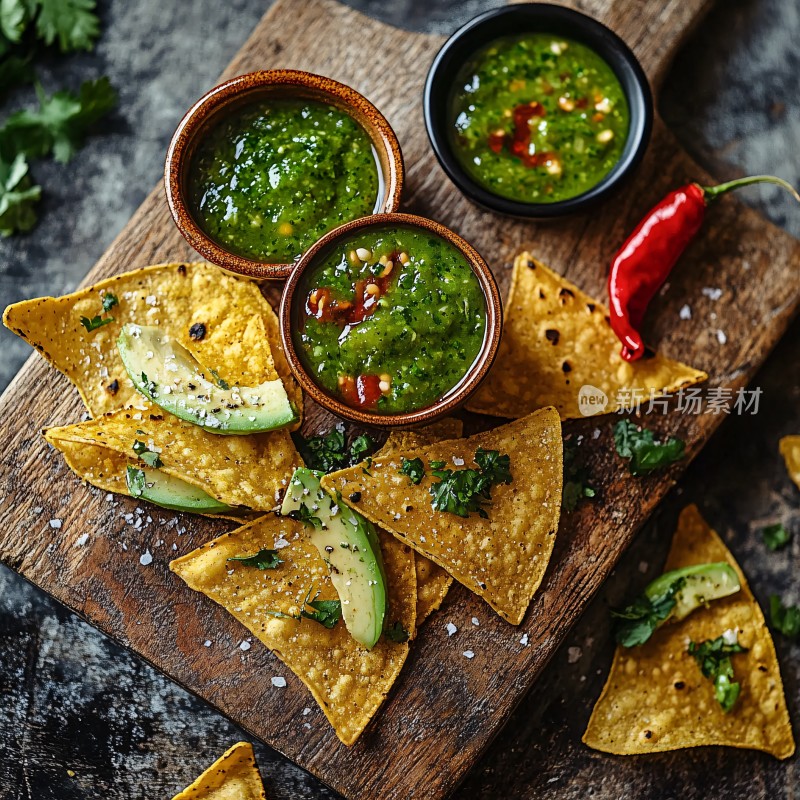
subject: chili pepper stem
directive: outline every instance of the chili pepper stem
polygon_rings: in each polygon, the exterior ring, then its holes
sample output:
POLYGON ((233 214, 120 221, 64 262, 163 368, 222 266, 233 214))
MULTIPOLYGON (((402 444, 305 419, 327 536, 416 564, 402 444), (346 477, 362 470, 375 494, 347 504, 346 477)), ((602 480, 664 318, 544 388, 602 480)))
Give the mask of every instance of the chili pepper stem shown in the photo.
POLYGON ((712 201, 721 195, 735 189, 745 186, 758 183, 770 183, 780 186, 790 192, 795 199, 800 203, 800 195, 796 189, 788 182, 778 177, 766 175, 758 175, 737 179, 711 187, 701 187, 705 197, 706 202, 712 201))

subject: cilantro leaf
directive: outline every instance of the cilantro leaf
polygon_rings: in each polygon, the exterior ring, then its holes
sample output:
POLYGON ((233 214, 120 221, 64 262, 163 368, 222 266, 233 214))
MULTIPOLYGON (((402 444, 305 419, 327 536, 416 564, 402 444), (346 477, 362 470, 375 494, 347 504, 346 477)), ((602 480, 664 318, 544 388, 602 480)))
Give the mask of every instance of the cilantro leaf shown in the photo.
POLYGON ((38 35, 49 46, 57 40, 62 53, 79 50, 91 51, 99 32, 99 18, 93 13, 96 4, 94 0, 28 0, 40 8, 36 20, 36 30, 38 35))
POLYGON ((611 615, 616 621, 614 627, 614 635, 617 643, 624 647, 628 648, 640 645, 647 641, 661 624, 668 619, 676 605, 676 596, 685 584, 685 578, 680 578, 668 586, 662 594, 650 599, 646 594, 639 595, 631 604, 620 610, 611 610, 611 615))
POLYGON ((444 469, 444 462, 431 462, 432 474, 440 480, 429 488, 434 510, 452 513, 462 517, 468 517, 472 512, 484 518, 489 518, 483 506, 491 500, 492 485, 512 483, 509 455, 500 455, 499 451, 488 451, 478 447, 474 459, 479 469, 468 468, 455 470, 444 469))
POLYGON ((132 497, 138 498, 143 495, 146 486, 145 471, 129 465, 126 472, 126 483, 132 497))
POLYGON ((764 543, 769 550, 774 551, 780 550, 788 544, 791 539, 791 535, 781 523, 777 523, 766 527, 762 531, 762 536, 764 543))
POLYGON ((80 322, 88 332, 92 332, 97 329, 113 322, 115 318, 111 316, 104 318, 97 315, 90 319, 84 316, 80 316, 80 322))
POLYGON ((310 612, 303 608, 300 613, 300 617, 315 621, 329 629, 333 628, 341 618, 341 600, 308 600, 308 595, 304 604, 315 610, 310 612))
POLYGON ((253 567, 262 570, 275 569, 283 562, 278 556, 278 551, 271 549, 261 548, 256 554, 231 557, 227 558, 226 561, 234 561, 242 563, 244 566, 253 567))
POLYGON ((163 463, 158 453, 149 450, 145 443, 137 439, 135 441, 132 449, 137 456, 149 466, 155 469, 162 467, 163 463))
POLYGON ((328 434, 306 438, 295 435, 295 442, 306 465, 311 469, 327 473, 354 465, 362 460, 364 455, 374 449, 375 443, 368 435, 363 434, 355 438, 349 448, 347 448, 343 425, 336 425, 328 434))
POLYGON ((401 466, 398 471, 400 474, 407 475, 414 485, 418 485, 423 479, 425 475, 425 470, 423 461, 419 458, 415 458, 410 460, 401 456, 401 466))
POLYGON ((675 437, 671 437, 664 442, 657 441, 652 431, 643 427, 638 427, 628 419, 622 419, 614 426, 614 436, 617 452, 622 458, 630 459, 629 468, 632 475, 637 476, 647 475, 654 471, 664 468, 684 457, 685 451, 685 442, 675 437))
POLYGON ((773 594, 770 598, 770 620, 773 628, 788 638, 793 639, 797 639, 800 635, 800 607, 796 606, 785 606, 780 597, 773 594))
POLYGON ((107 312, 113 307, 118 305, 119 303, 117 296, 110 292, 106 292, 103 296, 102 301, 102 305, 103 311, 107 312))
POLYGON ((593 498, 597 495, 595 488, 591 486, 588 471, 585 466, 578 464, 578 448, 575 442, 565 440, 563 457, 564 471, 564 481, 562 493, 562 507, 567 511, 573 511, 584 498, 593 498))
POLYGON ((404 629, 398 620, 384 630, 384 636, 391 641, 399 643, 404 643, 408 641, 410 637, 409 632, 404 629))
POLYGON ((23 153, 17 153, 8 163, 0 157, 0 235, 7 237, 18 231, 28 231, 36 224, 36 216, 34 205, 41 197, 41 187, 32 183, 28 173, 28 164, 23 153))
POLYGON ((60 91, 47 98, 41 87, 37 85, 39 109, 23 109, 11 115, 0 131, 0 154, 7 158, 16 153, 22 153, 31 158, 44 157, 52 153, 56 161, 67 163, 82 144, 89 129, 116 105, 117 95, 106 76, 96 80, 83 82, 77 96, 67 91, 60 91))
POLYGON ((295 510, 290 512, 287 516, 303 523, 316 529, 322 529, 323 525, 321 519, 313 513, 313 512, 307 505, 303 503, 295 510))
POLYGON ((3 0, 0 3, 0 30, 9 42, 17 44, 21 41, 22 36, 29 21, 29 16, 28 7, 24 0, 3 0))
POLYGON ((731 642, 723 635, 713 640, 707 640, 701 643, 689 642, 688 653, 694 657, 701 669, 702 674, 713 681, 715 689, 715 697, 725 713, 730 712, 739 696, 741 687, 739 683, 733 681, 734 674, 730 655, 748 651, 736 641, 731 642))

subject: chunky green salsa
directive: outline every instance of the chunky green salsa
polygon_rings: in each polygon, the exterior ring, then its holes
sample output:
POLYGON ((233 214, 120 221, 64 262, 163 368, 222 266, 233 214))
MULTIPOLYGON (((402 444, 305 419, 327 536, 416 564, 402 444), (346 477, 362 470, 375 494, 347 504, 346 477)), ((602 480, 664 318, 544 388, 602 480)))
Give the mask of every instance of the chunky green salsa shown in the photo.
POLYGON ((341 243, 304 276, 304 307, 295 322, 294 345, 309 372, 321 386, 350 406, 381 414, 402 413, 426 407, 446 395, 462 381, 481 350, 486 324, 486 307, 482 289, 469 263, 457 249, 437 234, 404 226, 366 230, 341 243))
POLYGON ((623 151, 629 128, 629 110, 624 90, 610 66, 599 55, 582 43, 547 34, 527 34, 499 39, 477 53, 461 72, 451 101, 452 139, 454 151, 463 168, 479 185, 501 197, 530 203, 550 203, 578 196, 599 183, 617 163, 623 151))
POLYGON ((221 246, 244 257, 267 262, 291 262, 322 235, 343 222, 372 213, 376 209, 380 186, 379 169, 369 136, 352 117, 328 104, 300 99, 274 99, 246 107, 222 121, 199 143, 189 175, 189 198, 198 224, 221 246))

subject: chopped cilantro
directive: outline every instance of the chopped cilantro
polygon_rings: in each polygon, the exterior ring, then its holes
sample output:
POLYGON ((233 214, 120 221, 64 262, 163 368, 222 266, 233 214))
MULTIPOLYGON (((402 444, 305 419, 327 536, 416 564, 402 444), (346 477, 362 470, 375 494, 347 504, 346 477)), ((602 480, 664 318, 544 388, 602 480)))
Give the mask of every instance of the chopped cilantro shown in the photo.
POLYGON ((114 317, 109 316, 104 318, 98 315, 90 319, 84 316, 80 316, 80 322, 88 332, 92 332, 97 329, 114 321, 114 317))
POLYGON ((277 550, 263 548, 253 555, 245 555, 226 558, 226 561, 234 561, 242 563, 244 566, 253 567, 262 570, 275 569, 283 562, 278 556, 277 550))
POLYGON ((341 600, 316 600, 310 600, 312 589, 309 589, 304 599, 300 612, 295 615, 277 611, 265 611, 268 615, 280 618, 300 620, 307 619, 317 622, 329 629, 333 628, 341 618, 341 600), (306 611, 306 606, 312 607, 313 611, 306 611))
POLYGON ((137 439, 135 441, 132 449, 137 456, 149 466, 156 469, 162 467, 163 463, 159 456, 159 454, 153 451, 149 450, 145 443, 137 439))
POLYGON ((391 641, 399 643, 404 643, 408 641, 410 637, 409 632, 404 629, 398 620, 384 630, 384 636, 391 641))
POLYGON ((646 428, 637 426, 628 419, 622 419, 614 426, 614 436, 617 452, 623 458, 630 459, 629 468, 632 475, 637 476, 643 476, 676 462, 684 457, 685 451, 685 442, 675 437, 671 437, 664 442, 660 442, 656 440, 652 431, 646 428))
POLYGON ((739 683, 732 680, 734 676, 733 668, 730 656, 734 654, 748 652, 737 641, 731 642, 723 635, 713 640, 707 640, 699 644, 691 640, 687 652, 694 657, 701 669, 703 675, 714 682, 715 697, 725 713, 730 712, 739 696, 741 687, 739 683))
POLYGON ((770 618, 772 627, 785 636, 791 639, 797 639, 800 635, 800 607, 796 606, 785 606, 780 597, 773 594, 770 598, 770 618))
POLYGON ((355 438, 348 449, 343 426, 338 424, 328 434, 306 438, 294 434, 295 442, 306 465, 311 469, 327 473, 354 465, 362 460, 364 454, 374 449, 375 443, 368 435, 363 434, 355 438))
POLYGON ((431 470, 442 470, 446 465, 445 461, 434 460, 429 462, 429 466, 431 470))
POLYGON ((301 522, 316 529, 322 529, 323 525, 321 519, 313 513, 313 512, 308 506, 303 503, 295 510, 287 514, 291 518, 301 522))
POLYGON ((791 535, 781 522, 765 527, 762 531, 762 536, 764 543, 769 550, 774 551, 780 550, 788 544, 791 539, 791 535))
POLYGON ((137 498, 142 496, 146 487, 145 475, 144 471, 135 467, 128 465, 126 473, 126 479, 127 487, 132 497, 137 498))
POLYGON ((588 471, 584 465, 578 463, 578 448, 576 443, 565 439, 563 460, 564 468, 564 480, 562 496, 562 507, 567 511, 573 511, 584 498, 593 498, 597 495, 595 488, 591 486, 588 471))
POLYGON ((418 485, 423 479, 425 475, 424 462, 419 458, 415 458, 410 460, 403 457, 401 459, 401 467, 398 472, 403 475, 407 475, 414 485, 418 485))
POLYGON ((103 311, 108 312, 110 309, 119 304, 119 300, 115 294, 108 292, 103 295, 102 301, 102 305, 103 311))
POLYGON ((230 389, 229 383, 223 379, 215 369, 210 370, 212 376, 219 387, 220 388, 226 391, 230 389))
POLYGON ((643 594, 636 598, 631 604, 620 610, 611 610, 611 616, 615 618, 614 633, 616 641, 622 646, 628 648, 640 645, 647 641, 653 633, 670 615, 676 605, 676 596, 685 584, 685 578, 679 578, 668 586, 663 593, 653 598, 643 594))
POLYGON ((500 455, 499 451, 477 448, 474 460, 480 469, 465 468, 456 470, 444 469, 444 462, 434 462, 430 464, 434 476, 440 480, 429 488, 434 510, 452 513, 462 517, 467 517, 473 512, 484 518, 489 518, 483 506, 491 500, 492 485, 512 483, 509 455, 500 455))

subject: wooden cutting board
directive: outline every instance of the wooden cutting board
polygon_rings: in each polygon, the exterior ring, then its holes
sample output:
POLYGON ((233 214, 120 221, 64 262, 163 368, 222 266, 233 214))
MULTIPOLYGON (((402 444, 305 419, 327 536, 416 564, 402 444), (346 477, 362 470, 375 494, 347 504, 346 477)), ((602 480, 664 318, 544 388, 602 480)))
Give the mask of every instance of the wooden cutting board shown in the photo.
MULTIPOLYGON (((585 445, 601 498, 563 518, 552 564, 522 626, 514 629, 461 587, 455 585, 442 610, 422 630, 401 679, 374 724, 352 749, 341 745, 301 684, 257 641, 247 653, 238 648, 247 632, 222 610, 189 589, 168 571, 168 561, 232 527, 226 523, 173 514, 115 498, 80 484, 38 434, 43 426, 77 421, 84 410, 68 382, 33 355, 0 400, 4 444, 0 458, 0 560, 349 798, 441 798, 451 791, 494 736, 681 469, 645 480, 630 478, 612 451, 613 417, 570 424, 566 430, 602 433, 585 445), (288 677, 285 690, 270 686, 274 674, 288 677), (143 567, 138 557, 148 549, 155 560, 143 567), (443 628, 451 620, 460 632, 449 638, 443 628)), ((258 26, 223 77, 271 67, 294 67, 323 73, 355 87, 382 109, 399 136, 408 169, 404 210, 428 216, 452 227, 481 250, 506 290, 512 257, 523 247, 601 299, 610 256, 639 218, 666 190, 692 179, 708 180, 658 122, 648 157, 630 187, 593 215, 547 226, 501 218, 471 206, 447 180, 432 156, 422 120, 421 93, 426 71, 443 39, 388 27, 329 0, 279 0, 258 26)), ((663 352, 709 372, 712 386, 743 387, 785 330, 800 301, 800 244, 729 197, 712 208, 706 228, 658 300, 647 338, 663 352), (701 293, 703 286, 723 289, 716 303, 701 293), (679 321, 678 310, 687 302, 692 306, 692 320, 679 321)), ((655 86, 683 35, 709 5, 708 0, 584 0, 573 5, 612 26, 634 48, 655 86)), ((87 277, 85 283, 148 264, 194 257, 173 226, 159 185, 87 277)), ((680 434, 693 457, 724 417, 675 415, 657 419, 661 431, 680 434)), ((317 410, 307 418, 306 433, 329 427, 317 410)))

